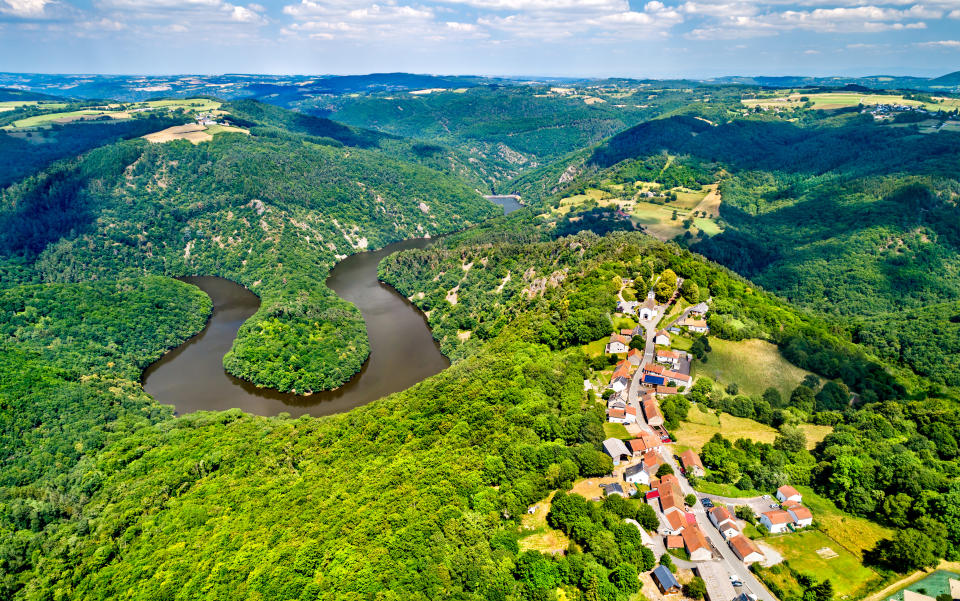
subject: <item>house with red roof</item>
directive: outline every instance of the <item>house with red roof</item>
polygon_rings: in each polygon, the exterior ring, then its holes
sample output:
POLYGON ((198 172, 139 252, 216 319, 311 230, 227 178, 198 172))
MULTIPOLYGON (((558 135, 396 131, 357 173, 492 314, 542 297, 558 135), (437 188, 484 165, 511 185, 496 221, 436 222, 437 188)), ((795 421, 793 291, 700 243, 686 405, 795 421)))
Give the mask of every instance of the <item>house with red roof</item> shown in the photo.
POLYGON ((698 455, 691 449, 689 449, 680 455, 680 457, 685 475, 692 475, 698 477, 703 477, 705 474, 705 469, 698 455))
POLYGON ((801 505, 793 505, 786 510, 792 517, 796 528, 803 528, 812 525, 813 519, 812 513, 809 508, 801 505))
POLYGON ((742 534, 738 534, 728 540, 728 544, 736 556, 747 565, 764 560, 764 556, 754 542, 742 534))
POLYGON ((782 533, 787 531, 794 521, 792 516, 786 511, 779 509, 760 514, 760 521, 767 529, 770 533, 782 533))
POLYGON ((797 489, 789 485, 785 485, 778 488, 776 492, 776 498, 782 503, 790 501, 798 503, 802 503, 802 496, 797 489))
POLYGON ((631 337, 615 333, 610 335, 610 339, 605 348, 606 354, 619 354, 628 352, 631 337))

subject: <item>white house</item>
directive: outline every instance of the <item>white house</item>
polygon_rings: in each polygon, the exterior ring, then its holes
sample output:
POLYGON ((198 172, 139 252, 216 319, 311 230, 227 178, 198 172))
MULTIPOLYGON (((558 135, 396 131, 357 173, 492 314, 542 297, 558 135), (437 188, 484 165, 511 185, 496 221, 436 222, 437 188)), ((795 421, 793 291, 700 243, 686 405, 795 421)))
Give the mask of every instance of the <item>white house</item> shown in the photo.
POLYGON ((608 344, 606 346, 606 353, 611 354, 617 354, 626 353, 630 350, 629 347, 630 339, 629 337, 614 333, 610 337, 608 344))
POLYGON ((731 549, 744 564, 749 564, 764 560, 764 556, 752 541, 742 534, 739 534, 729 539, 728 543, 731 549))
POLYGON ((776 498, 782 503, 791 502, 798 503, 802 503, 802 495, 793 487, 789 485, 785 485, 778 488, 776 492, 776 498))
POLYGON ((657 349, 656 354, 656 362, 664 364, 669 364, 674 369, 678 368, 682 357, 681 351, 657 349))
POLYGON ((729 539, 740 534, 740 530, 733 514, 725 506, 716 506, 709 511, 709 516, 710 520, 719 531, 725 539, 729 539))
POLYGON ((701 319, 692 319, 688 317, 685 321, 679 325, 686 327, 690 332, 699 333, 709 333, 709 328, 705 320, 701 319))
POLYGON ((654 341, 656 345, 670 346, 671 342, 670 335, 666 330, 661 330, 656 333, 654 341))
POLYGON ((608 421, 612 423, 628 424, 637 423, 637 412, 635 407, 625 407, 623 408, 612 408, 608 410, 608 421))
POLYGON ((795 521, 788 511, 780 510, 774 510, 761 514, 760 521, 767 529, 770 533, 782 533, 788 531, 789 526, 795 521))
POLYGON ((796 528, 803 528, 812 525, 813 519, 811 511, 807 507, 800 505, 791 505, 787 510, 793 519, 796 528))

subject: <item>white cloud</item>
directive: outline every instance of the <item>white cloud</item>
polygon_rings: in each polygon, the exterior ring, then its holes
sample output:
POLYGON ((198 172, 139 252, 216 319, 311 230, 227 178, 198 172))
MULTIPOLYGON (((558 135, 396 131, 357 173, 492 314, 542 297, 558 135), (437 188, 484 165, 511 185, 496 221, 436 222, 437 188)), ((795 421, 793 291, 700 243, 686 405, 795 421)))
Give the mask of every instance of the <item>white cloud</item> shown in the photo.
POLYGON ((259 25, 265 24, 264 7, 258 4, 236 5, 224 0, 97 0, 96 5, 98 9, 117 18, 132 21, 168 21, 173 24, 189 21, 191 25, 208 25, 237 23, 259 25))
POLYGON ((21 18, 41 18, 45 16, 45 9, 47 5, 52 3, 51 0, 0 0, 0 14, 4 14, 21 18))
POLYGON ((960 49, 960 40, 942 40, 940 41, 933 41, 917 43, 918 46, 938 48, 960 49))

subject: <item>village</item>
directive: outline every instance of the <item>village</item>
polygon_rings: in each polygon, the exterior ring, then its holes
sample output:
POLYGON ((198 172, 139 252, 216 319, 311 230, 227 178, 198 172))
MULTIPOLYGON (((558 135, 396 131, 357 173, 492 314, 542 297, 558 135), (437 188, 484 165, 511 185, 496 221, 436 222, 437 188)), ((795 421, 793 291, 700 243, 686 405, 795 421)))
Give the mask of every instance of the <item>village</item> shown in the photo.
MULTIPOLYGON (((627 301, 620 295, 617 311, 635 317, 639 325, 612 333, 604 348, 605 355, 620 358, 603 393, 608 423, 621 424, 632 439, 610 437, 603 441, 603 449, 614 464, 613 474, 599 484, 603 494, 642 499, 654 509, 661 525, 656 532, 641 531, 645 542, 658 558, 670 553, 674 567, 691 571, 703 580, 709 601, 776 601, 776 597, 750 572, 750 564, 772 565, 783 560, 774 549, 757 543, 743 533, 747 524, 758 524, 771 534, 792 532, 813 525, 813 514, 803 503, 802 494, 790 485, 781 486, 773 495, 732 499, 707 496, 695 490, 687 477, 702 478, 708 470, 692 448, 675 455, 659 402, 667 396, 688 393, 693 382, 690 353, 673 347, 671 342, 680 336, 709 334, 706 318, 710 309, 709 300, 684 308, 675 318, 664 323, 677 292, 664 304, 659 304, 652 290, 643 301, 627 301)), ((676 575, 664 565, 658 565, 649 575, 660 597, 644 588, 645 596, 650 600, 679 598, 683 589, 676 575)))

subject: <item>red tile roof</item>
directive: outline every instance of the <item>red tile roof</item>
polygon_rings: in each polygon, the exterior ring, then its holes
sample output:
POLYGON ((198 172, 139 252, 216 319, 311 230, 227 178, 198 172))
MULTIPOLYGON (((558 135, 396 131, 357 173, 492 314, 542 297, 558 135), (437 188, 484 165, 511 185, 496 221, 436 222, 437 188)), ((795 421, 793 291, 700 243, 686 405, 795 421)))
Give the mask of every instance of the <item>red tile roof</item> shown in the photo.
POLYGON ((685 470, 689 470, 690 468, 695 466, 703 469, 704 467, 698 455, 691 448, 680 455, 681 460, 685 470))
POLYGON ((801 505, 795 505, 790 508, 789 512, 795 516, 797 520, 812 519, 812 513, 809 508, 801 505))
POLYGON ((781 510, 776 510, 767 512, 762 514, 767 517, 771 524, 784 524, 793 522, 793 518, 787 511, 781 510))
POLYGON ((741 534, 733 537, 729 540, 730 545, 732 546, 740 558, 744 558, 753 553, 761 553, 753 542, 745 536, 741 534))
POLYGON ((666 547, 669 549, 679 549, 684 547, 683 537, 679 535, 670 535, 666 537, 666 547))
POLYGON ((788 498, 797 495, 801 494, 793 487, 789 485, 785 485, 778 488, 777 491, 783 495, 788 498))
POLYGON ((687 551, 692 553, 694 551, 703 548, 709 548, 709 545, 703 533, 698 526, 694 525, 683 529, 682 535, 687 551))

